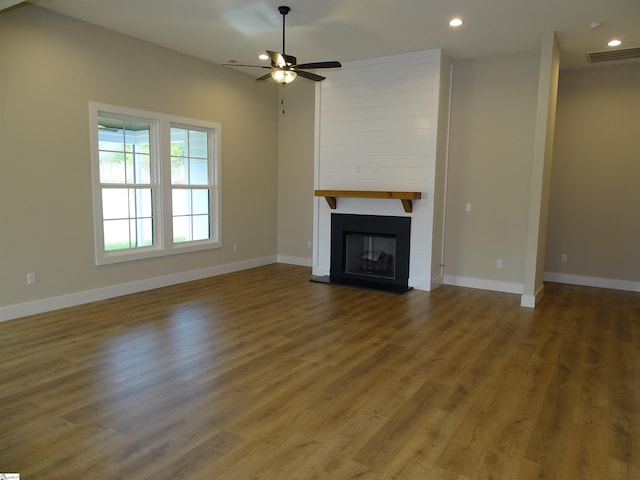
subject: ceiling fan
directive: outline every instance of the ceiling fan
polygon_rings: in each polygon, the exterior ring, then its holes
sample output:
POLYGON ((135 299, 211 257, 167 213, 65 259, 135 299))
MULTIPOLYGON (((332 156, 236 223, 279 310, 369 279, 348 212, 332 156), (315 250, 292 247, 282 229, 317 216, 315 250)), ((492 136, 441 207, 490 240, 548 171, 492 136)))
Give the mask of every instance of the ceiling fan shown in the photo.
POLYGON ((297 64, 296 57, 285 53, 285 18, 291 9, 289 6, 279 6, 278 9, 283 18, 282 39, 282 53, 266 50, 271 62, 271 67, 255 65, 231 64, 224 64, 228 66, 270 69, 271 72, 256 79, 256 81, 263 81, 272 78, 276 81, 282 84, 291 83, 298 75, 304 78, 314 81, 321 81, 327 78, 304 70, 307 69, 341 68, 341 63, 337 61, 314 62, 310 63, 297 64))

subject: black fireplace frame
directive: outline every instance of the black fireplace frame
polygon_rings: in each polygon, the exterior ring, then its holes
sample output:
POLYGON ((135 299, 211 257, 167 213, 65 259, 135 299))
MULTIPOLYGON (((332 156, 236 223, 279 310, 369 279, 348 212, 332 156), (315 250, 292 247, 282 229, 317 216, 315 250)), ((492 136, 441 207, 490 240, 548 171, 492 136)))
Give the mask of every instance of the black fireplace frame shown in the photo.
POLYGON ((411 217, 347 214, 331 213, 331 253, 329 282, 333 283, 388 291, 396 293, 402 293, 410 290, 408 283, 409 276, 410 254, 411 217), (375 235, 394 237, 396 241, 395 264, 395 278, 376 277, 346 272, 345 261, 346 240, 347 234, 375 235))

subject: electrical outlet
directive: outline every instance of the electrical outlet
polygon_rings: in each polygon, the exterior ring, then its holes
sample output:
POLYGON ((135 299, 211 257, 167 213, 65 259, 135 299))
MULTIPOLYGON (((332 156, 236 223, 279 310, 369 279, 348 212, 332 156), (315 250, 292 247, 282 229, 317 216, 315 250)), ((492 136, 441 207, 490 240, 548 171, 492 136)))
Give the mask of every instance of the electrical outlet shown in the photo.
POLYGON ((36 284, 36 274, 34 273, 28 273, 27 276, 27 285, 31 286, 36 284))
POLYGON ((503 259, 497 259, 496 266, 496 268, 500 269, 503 268, 503 259))
POLYGON ((563 263, 567 263, 568 261, 568 255, 565 253, 564 252, 561 256, 561 262, 563 263))

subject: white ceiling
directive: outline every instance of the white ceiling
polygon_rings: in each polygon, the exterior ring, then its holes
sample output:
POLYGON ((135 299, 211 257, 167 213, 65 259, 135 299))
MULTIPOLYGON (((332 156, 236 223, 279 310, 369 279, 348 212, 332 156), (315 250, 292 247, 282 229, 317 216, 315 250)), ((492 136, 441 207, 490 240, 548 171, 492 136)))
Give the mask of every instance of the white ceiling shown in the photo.
MULTIPOLYGON (((454 60, 538 49, 545 35, 556 32, 561 51, 561 69, 586 67, 586 52, 607 50, 606 42, 615 36, 624 42, 620 48, 640 47, 640 0, 34 0, 29 3, 219 64, 235 61, 242 63, 263 64, 256 56, 265 50, 282 51, 282 18, 276 9, 280 5, 290 5, 291 12, 286 19, 286 53, 297 56, 299 63, 331 60, 348 61, 442 47, 454 60), (465 22, 456 30, 448 26, 448 19, 459 15, 465 22), (600 22, 602 27, 593 30, 588 27, 593 22, 600 22)), ((257 69, 244 69, 256 77, 264 72, 257 69)))

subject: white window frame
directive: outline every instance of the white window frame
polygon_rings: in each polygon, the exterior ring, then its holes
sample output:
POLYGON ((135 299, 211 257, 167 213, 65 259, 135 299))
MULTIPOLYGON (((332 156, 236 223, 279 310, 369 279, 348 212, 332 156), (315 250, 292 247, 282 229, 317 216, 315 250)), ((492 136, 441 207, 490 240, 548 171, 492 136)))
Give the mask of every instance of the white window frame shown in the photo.
POLYGON ((221 238, 221 190, 220 186, 221 156, 221 127, 219 123, 188 118, 89 101, 90 135, 93 192, 94 236, 96 265, 104 265, 218 248, 222 247, 221 238), (104 242, 102 192, 103 185, 100 180, 100 168, 98 144, 98 120, 99 116, 149 121, 150 126, 151 176, 154 239, 154 245, 150 246, 105 251, 104 242), (202 130, 209 132, 208 153, 209 183, 206 187, 210 192, 209 204, 210 218, 210 239, 173 243, 171 163, 170 130, 172 126, 202 130))

